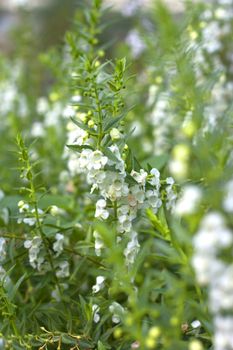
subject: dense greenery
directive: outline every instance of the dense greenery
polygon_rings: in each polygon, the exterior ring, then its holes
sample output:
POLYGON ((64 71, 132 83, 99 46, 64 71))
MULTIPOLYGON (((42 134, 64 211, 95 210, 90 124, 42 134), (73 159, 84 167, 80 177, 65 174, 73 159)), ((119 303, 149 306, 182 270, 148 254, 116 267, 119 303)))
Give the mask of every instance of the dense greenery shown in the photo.
MULTIPOLYGON (((0 349, 92 349, 103 350, 107 349, 222 350, 233 350, 232 222, 233 203, 232 104, 233 44, 231 39, 233 16, 231 0, 185 2, 183 10, 178 13, 172 12, 161 1, 154 1, 149 10, 136 1, 126 3, 121 15, 103 5, 101 0, 79 3, 71 29, 67 32, 62 44, 38 55, 33 36, 28 36, 26 41, 16 37, 16 51, 9 57, 2 55, 0 63, 0 137, 0 182, 0 310, 0 349), (120 40, 111 40, 115 32, 120 40), (117 23, 110 23, 113 18, 117 18, 117 23)), ((26 36, 28 29, 24 22, 20 29, 26 36)), ((29 16, 27 10, 21 9, 23 18, 29 16)))

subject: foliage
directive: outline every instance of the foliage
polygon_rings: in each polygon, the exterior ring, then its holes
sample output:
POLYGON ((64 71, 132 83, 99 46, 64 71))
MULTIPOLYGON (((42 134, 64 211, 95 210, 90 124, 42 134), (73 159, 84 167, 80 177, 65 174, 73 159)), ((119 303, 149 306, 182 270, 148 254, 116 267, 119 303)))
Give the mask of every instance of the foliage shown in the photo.
POLYGON ((232 43, 230 39, 233 15, 230 11, 231 1, 198 2, 194 5, 188 0, 182 13, 174 14, 161 1, 155 1, 149 11, 140 11, 136 1, 134 6, 125 4, 126 20, 118 14, 120 21, 131 28, 123 41, 105 43, 111 29, 106 28, 105 20, 111 16, 100 0, 93 0, 75 14, 72 30, 66 32, 63 48, 53 48, 48 52, 40 54, 35 63, 22 53, 8 62, 4 56, 1 60, 0 91, 3 103, 0 108, 1 138, 0 247, 1 349, 104 349, 126 350, 131 349, 198 350, 205 349, 232 350, 232 246, 233 242, 232 225, 232 115, 231 97, 232 87, 232 43), (29 69, 36 77, 32 90, 24 69, 29 69), (41 76, 51 77, 44 81, 41 76))

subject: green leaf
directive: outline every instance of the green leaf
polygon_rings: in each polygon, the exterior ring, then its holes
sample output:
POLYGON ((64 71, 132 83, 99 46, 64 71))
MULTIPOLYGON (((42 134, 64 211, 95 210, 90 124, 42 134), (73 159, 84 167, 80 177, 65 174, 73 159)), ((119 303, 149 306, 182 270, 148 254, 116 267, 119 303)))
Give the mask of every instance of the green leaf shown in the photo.
POLYGON ((80 152, 84 149, 88 149, 93 150, 95 149, 89 145, 66 145, 67 147, 75 151, 80 152))
POLYGON ((107 119, 109 120, 105 121, 104 125, 105 123, 104 128, 104 132, 106 132, 110 130, 112 127, 113 129, 113 126, 120 122, 125 116, 125 113, 117 117, 113 118, 109 118, 107 119))
POLYGON ((100 340, 99 342, 98 340, 98 350, 107 350, 107 349, 100 340))
POLYGON ((12 300, 13 300, 19 288, 22 283, 26 278, 27 277, 27 273, 25 272, 20 278, 14 286, 8 293, 9 299, 12 300))
POLYGON ((155 215, 149 208, 147 211, 147 215, 150 221, 154 227, 158 232, 162 234, 163 237, 167 240, 171 241, 170 231, 167 224, 163 208, 162 206, 159 210, 158 215, 155 215))
POLYGON ((169 159, 169 155, 167 154, 162 154, 164 155, 154 156, 150 157, 146 159, 142 162, 142 166, 145 168, 148 167, 150 171, 152 169, 150 168, 155 168, 159 170, 160 170, 165 166, 169 159))

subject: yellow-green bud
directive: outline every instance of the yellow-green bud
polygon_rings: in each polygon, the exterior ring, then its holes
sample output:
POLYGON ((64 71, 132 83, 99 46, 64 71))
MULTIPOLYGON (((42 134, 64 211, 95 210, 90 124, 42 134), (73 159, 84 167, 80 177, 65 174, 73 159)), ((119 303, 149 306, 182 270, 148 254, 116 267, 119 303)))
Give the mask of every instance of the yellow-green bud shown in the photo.
POLYGON ((104 57, 105 55, 105 54, 104 50, 98 50, 98 56, 100 57, 104 57))
POLYGON ((192 340, 189 344, 189 350, 203 350, 203 346, 201 342, 200 341, 195 339, 196 340, 192 340))
POLYGON ((161 76, 157 76, 155 80, 155 81, 157 84, 161 84, 163 82, 163 78, 161 76))
POLYGON ((59 98, 59 94, 55 92, 51 92, 53 93, 50 93, 49 97, 52 102, 54 102, 58 100, 59 98))
POLYGON ((154 349, 156 345, 156 340, 154 338, 148 337, 145 342, 146 347, 149 349, 154 349))
POLYGON ((91 128, 93 128, 95 124, 93 120, 89 120, 88 122, 88 126, 91 128))
POLYGON ((173 157, 177 160, 183 161, 187 161, 189 157, 190 153, 190 150, 188 145, 184 144, 177 144, 173 149, 173 157))
POLYGON ((154 338, 160 337, 159 336, 161 333, 161 329, 159 327, 155 326, 149 329, 149 334, 148 332, 149 337, 154 338))
POLYGON ((192 120, 188 120, 190 121, 185 122, 182 127, 182 130, 184 134, 188 137, 192 137, 194 134, 196 130, 196 127, 193 121, 192 120))
POLYGON ((114 338, 118 339, 119 337, 120 339, 123 333, 122 328, 119 327, 115 329, 113 334, 114 336, 114 338))
POLYGON ((117 140, 121 138, 121 134, 117 128, 112 128, 114 129, 111 129, 110 133, 111 139, 114 140, 112 141, 117 140))

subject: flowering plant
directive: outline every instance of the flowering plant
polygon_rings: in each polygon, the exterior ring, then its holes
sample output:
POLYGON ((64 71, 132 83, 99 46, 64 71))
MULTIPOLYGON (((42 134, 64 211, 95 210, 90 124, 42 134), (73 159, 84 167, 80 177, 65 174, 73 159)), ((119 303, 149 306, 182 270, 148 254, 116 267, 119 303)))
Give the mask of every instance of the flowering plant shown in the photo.
POLYGON ((12 63, 13 73, 3 57, 1 62, 0 93, 4 102, 0 108, 1 128, 0 146, 11 143, 16 138, 16 147, 7 160, 3 152, 2 189, 0 193, 0 286, 1 307, 0 324, 0 349, 70 349, 124 350, 133 349, 232 350, 232 240, 232 138, 231 134, 232 48, 230 37, 233 16, 231 0, 193 3, 186 1, 181 13, 172 12, 161 2, 156 1, 149 12, 138 0, 133 4, 129 1, 123 14, 115 13, 122 25, 130 25, 124 41, 118 41, 109 48, 104 39, 112 29, 106 29, 104 23, 111 14, 102 0, 93 0, 75 14, 73 28, 66 33, 63 47, 40 55, 40 61, 36 67, 24 57, 12 63), (53 78, 32 91, 26 87, 25 66, 40 77, 39 69, 53 78), (119 58, 118 51, 128 58, 119 58), (8 170, 17 164, 17 171, 8 170))

